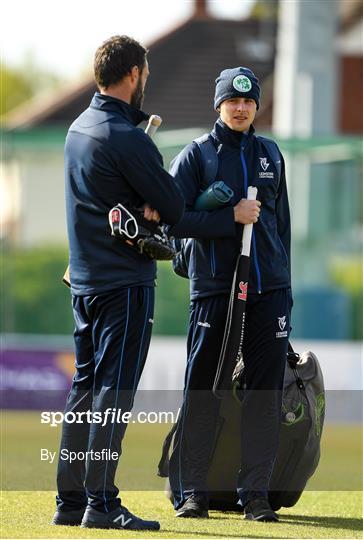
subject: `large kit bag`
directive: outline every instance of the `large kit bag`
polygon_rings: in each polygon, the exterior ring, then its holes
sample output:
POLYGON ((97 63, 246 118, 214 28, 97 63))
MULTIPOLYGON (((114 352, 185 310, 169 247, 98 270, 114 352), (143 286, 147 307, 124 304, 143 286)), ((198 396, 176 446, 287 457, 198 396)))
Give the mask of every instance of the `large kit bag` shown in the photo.
MULTIPOLYGON (((274 510, 295 505, 304 490, 308 480, 313 474, 318 466, 320 455, 320 445, 325 413, 325 399, 323 375, 316 355, 310 351, 305 352, 300 356, 291 350, 288 355, 284 384, 279 450, 270 482, 269 501, 274 510)), ((216 433, 214 446, 211 452, 208 479, 208 484, 210 499, 210 508, 217 510, 232 510, 241 511, 236 491, 236 482, 240 464, 241 418, 243 403, 236 393, 229 392, 222 398, 219 419, 216 426, 216 433)), ((176 423, 164 441, 163 451, 158 470, 158 476, 168 477, 169 452, 173 445, 173 438, 176 428, 176 423)), ((168 479, 166 485, 166 495, 172 502, 173 498, 168 479)))

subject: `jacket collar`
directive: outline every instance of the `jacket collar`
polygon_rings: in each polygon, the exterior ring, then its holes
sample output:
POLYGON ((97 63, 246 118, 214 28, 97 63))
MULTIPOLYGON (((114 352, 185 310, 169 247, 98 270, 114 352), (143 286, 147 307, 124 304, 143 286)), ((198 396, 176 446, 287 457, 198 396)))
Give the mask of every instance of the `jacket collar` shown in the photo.
POLYGON ((90 106, 92 108, 110 112, 114 112, 120 114, 131 123, 136 126, 142 122, 149 119, 149 115, 145 113, 141 110, 133 107, 127 103, 119 99, 96 92, 93 97, 90 106))
POLYGON ((236 146, 240 147, 245 140, 246 144, 250 141, 255 132, 253 125, 250 126, 248 133, 240 132, 230 129, 219 117, 215 123, 212 133, 212 136, 216 139, 218 143, 226 144, 230 146, 236 146))

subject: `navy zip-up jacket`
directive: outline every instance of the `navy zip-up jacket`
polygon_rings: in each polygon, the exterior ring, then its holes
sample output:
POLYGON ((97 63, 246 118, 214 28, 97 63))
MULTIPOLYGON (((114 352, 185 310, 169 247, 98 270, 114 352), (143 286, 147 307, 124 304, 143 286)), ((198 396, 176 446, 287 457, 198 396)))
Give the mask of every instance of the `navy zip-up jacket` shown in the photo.
POLYGON ((207 188, 203 174, 202 161, 198 145, 194 142, 186 147, 177 157, 173 165, 175 180, 186 200, 186 211, 180 222, 169 229, 169 233, 177 238, 188 238, 184 243, 184 255, 187 264, 192 299, 230 292, 234 269, 241 242, 243 226, 235 223, 233 207, 242 198, 246 198, 247 186, 256 186, 258 190, 258 198, 261 202, 261 212, 258 222, 254 225, 251 249, 251 263, 249 285, 249 293, 260 293, 280 288, 290 288, 290 217, 283 157, 279 152, 281 163, 281 173, 278 179, 278 170, 262 138, 255 136, 253 126, 246 135, 232 130, 218 118, 211 135, 218 154, 218 170, 216 180, 223 180, 235 193, 228 207, 211 211, 193 211, 194 204, 198 195, 207 188))
POLYGON ((128 207, 140 207, 146 202, 160 213, 162 223, 175 224, 183 217, 184 201, 178 188, 169 173, 164 169, 161 155, 149 136, 136 126, 141 122, 148 119, 148 115, 116 98, 96 93, 88 109, 81 114, 70 127, 65 144, 65 176, 67 224, 70 253, 70 276, 72 293, 81 296, 99 294, 120 287, 145 285, 153 286, 156 275, 156 264, 145 255, 141 255, 133 248, 118 238, 112 236, 108 220, 109 210, 119 202, 128 207))

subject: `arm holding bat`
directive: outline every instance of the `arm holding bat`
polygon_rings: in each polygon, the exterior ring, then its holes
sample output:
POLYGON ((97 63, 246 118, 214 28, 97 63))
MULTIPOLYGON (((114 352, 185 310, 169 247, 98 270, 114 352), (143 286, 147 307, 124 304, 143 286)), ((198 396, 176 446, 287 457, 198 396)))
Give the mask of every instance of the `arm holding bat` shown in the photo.
POLYGON ((235 222, 240 224, 247 225, 257 222, 260 214, 261 202, 255 199, 246 198, 248 199, 241 199, 234 207, 234 216, 235 222))
MULTIPOLYGON (((174 252, 162 228, 157 225, 160 220, 160 215, 158 211, 153 208, 146 202, 141 209, 129 209, 132 213, 131 219, 135 220, 135 225, 137 229, 137 237, 138 243, 130 239, 123 233, 116 234, 122 227, 120 222, 119 227, 113 225, 117 218, 121 222, 121 208, 115 214, 115 209, 110 209, 109 218, 111 229, 110 234, 126 239, 130 245, 134 245, 142 253, 148 254, 151 258, 168 260, 173 257, 174 252), (115 215, 115 221, 111 221, 115 215)), ((151 138, 162 123, 161 117, 157 115, 152 115, 149 120, 145 132, 151 138)), ((63 282, 70 287, 69 265, 63 277, 63 282)), ((126 219, 129 213, 128 209, 120 205, 123 208, 122 213, 122 218, 126 219)))

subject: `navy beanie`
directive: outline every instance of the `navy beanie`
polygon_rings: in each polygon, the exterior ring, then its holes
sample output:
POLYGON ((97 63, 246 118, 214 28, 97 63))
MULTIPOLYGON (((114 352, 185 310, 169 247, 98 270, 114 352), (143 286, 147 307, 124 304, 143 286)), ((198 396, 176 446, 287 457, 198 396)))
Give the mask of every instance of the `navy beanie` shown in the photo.
POLYGON ((214 108, 217 109, 220 104, 227 99, 238 97, 245 97, 255 99, 258 111, 260 104, 260 91, 259 80, 251 70, 245 67, 236 67, 238 68, 227 69, 223 70, 215 81, 216 85, 214 103, 214 108))

